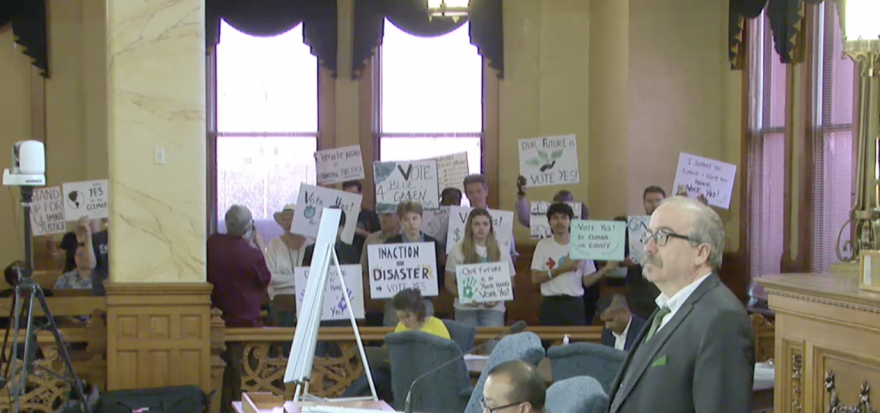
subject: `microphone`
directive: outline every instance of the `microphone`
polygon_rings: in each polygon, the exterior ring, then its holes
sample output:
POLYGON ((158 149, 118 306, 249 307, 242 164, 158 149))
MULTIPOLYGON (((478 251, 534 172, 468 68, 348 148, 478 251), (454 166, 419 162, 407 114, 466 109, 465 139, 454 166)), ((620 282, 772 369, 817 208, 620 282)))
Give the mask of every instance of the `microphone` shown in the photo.
POLYGON ((413 391, 415 385, 424 378, 433 374, 454 362, 464 358, 468 354, 480 349, 490 342, 497 340, 503 336, 520 333, 526 328, 527 324, 525 321, 518 321, 508 329, 489 340, 463 353, 459 356, 455 357, 432 369, 424 373, 412 381, 406 396, 404 413, 412 413, 411 398, 413 391))

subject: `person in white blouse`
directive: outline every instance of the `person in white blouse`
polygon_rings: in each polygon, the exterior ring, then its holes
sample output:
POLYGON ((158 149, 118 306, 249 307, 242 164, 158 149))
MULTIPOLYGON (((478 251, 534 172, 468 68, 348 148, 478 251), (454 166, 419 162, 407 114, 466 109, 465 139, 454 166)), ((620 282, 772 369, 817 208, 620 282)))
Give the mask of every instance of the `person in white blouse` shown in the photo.
MULTIPOLYGON (((460 302, 458 288, 456 280, 456 266, 492 262, 502 262, 508 264, 512 284, 516 273, 514 265, 508 249, 504 248, 498 240, 495 235, 491 216, 487 210, 482 208, 475 208, 469 213, 465 228, 465 234, 462 240, 453 247, 446 261, 445 287, 455 298, 454 304, 456 321, 469 326, 498 327, 504 325, 506 308, 503 302, 470 303, 464 304, 460 302)), ((490 343, 486 350, 490 353, 494 343, 490 343)))
MULTIPOLYGON (((267 265, 271 273, 271 279, 268 289, 269 299, 273 301, 277 295, 295 295, 295 285, 294 268, 301 266, 305 249, 308 243, 306 237, 290 232, 293 221, 295 206, 289 204, 284 207, 282 211, 276 212, 273 217, 278 224, 285 231, 282 235, 270 241, 265 255, 267 265)), ((281 318, 283 325, 291 325, 294 321, 293 314, 282 314, 281 318)))

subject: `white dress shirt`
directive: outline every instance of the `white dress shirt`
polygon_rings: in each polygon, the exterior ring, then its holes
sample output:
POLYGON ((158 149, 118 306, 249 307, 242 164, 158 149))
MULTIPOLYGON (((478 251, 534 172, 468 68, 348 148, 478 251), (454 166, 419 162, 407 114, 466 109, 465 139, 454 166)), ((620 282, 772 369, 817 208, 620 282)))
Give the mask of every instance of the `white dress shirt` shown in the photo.
POLYGON ((618 350, 625 351, 625 346, 628 334, 631 325, 632 319, 632 315, 626 327, 623 332, 619 335, 612 330, 611 332, 615 339, 614 348, 618 350))
POLYGON ((671 310, 662 320, 657 330, 658 331, 664 327, 668 322, 677 312, 688 298, 711 273, 699 278, 687 286, 683 288, 671 297, 668 297, 662 293, 655 299, 658 308, 667 307, 671 310))

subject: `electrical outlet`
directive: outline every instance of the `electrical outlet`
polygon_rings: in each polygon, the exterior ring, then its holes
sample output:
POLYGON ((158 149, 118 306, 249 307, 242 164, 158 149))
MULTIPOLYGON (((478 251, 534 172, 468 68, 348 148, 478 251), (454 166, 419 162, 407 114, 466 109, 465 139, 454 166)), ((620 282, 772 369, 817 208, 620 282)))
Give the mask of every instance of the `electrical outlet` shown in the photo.
POLYGON ((164 147, 157 147, 155 148, 154 149, 154 164, 157 165, 165 165, 166 160, 165 157, 165 151, 164 147))

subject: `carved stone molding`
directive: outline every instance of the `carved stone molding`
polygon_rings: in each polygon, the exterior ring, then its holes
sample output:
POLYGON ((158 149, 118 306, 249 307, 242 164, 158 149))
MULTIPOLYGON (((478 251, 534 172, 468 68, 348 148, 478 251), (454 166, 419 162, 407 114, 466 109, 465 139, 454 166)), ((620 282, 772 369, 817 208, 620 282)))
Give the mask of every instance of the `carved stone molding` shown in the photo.
POLYGON ((799 350, 792 350, 791 361, 791 395, 792 399, 791 402, 793 411, 798 412, 802 411, 802 372, 803 360, 802 355, 799 350))
POLYGON ((870 386, 868 382, 864 381, 860 389, 860 393, 858 404, 854 406, 848 406, 842 405, 838 396, 835 383, 835 375, 832 370, 828 370, 825 375, 824 379, 826 391, 829 393, 830 397, 827 413, 877 413, 872 407, 870 401, 870 386))

